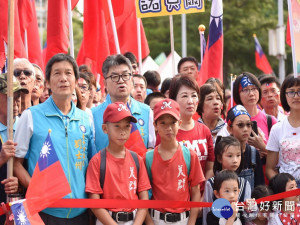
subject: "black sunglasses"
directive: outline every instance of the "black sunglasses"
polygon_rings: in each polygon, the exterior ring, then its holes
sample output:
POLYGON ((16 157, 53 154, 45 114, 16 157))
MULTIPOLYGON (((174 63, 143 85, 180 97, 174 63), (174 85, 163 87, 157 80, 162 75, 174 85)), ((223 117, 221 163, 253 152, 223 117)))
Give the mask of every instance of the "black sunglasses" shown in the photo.
POLYGON ((19 77, 22 73, 23 72, 25 76, 31 76, 33 73, 32 72, 28 70, 23 70, 17 69, 15 70, 14 71, 14 75, 15 77, 19 77))

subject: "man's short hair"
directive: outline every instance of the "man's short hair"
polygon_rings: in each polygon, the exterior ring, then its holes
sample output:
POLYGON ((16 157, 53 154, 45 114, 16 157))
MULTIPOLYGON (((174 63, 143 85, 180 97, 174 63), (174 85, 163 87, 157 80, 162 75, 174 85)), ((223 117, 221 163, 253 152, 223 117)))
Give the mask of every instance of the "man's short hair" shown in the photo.
POLYGON ((70 63, 72 65, 76 80, 80 79, 79 78, 79 72, 77 64, 75 60, 72 56, 66 54, 60 53, 55 55, 48 61, 46 68, 46 80, 49 81, 50 81, 50 78, 52 67, 55 63, 60 62, 66 61, 70 63))
POLYGON ((24 58, 15 58, 13 62, 14 67, 16 64, 23 63, 27 63, 33 74, 34 79, 35 77, 35 71, 33 66, 28 59, 24 58))
POLYGON ((82 73, 89 72, 90 71, 89 67, 87 65, 83 64, 79 66, 79 72, 84 72, 82 73))
POLYGON ((148 70, 150 71, 146 71, 143 76, 144 76, 147 81, 147 86, 152 87, 158 87, 161 82, 161 78, 159 73, 158 72, 153 70, 148 70))
POLYGON ((278 78, 272 75, 266 75, 262 77, 260 78, 262 79, 259 79, 261 85, 269 83, 275 83, 278 88, 280 89, 280 85, 281 86, 279 81, 278 78))
POLYGON ((129 59, 132 64, 135 64, 133 63, 137 64, 137 60, 135 55, 131 52, 127 52, 123 54, 125 55, 124 56, 129 59))
POLYGON ((180 68, 182 64, 188 61, 193 62, 195 65, 197 69, 198 67, 198 62, 195 57, 191 56, 189 56, 181 58, 178 64, 177 68, 178 72, 180 72, 180 68))
MULTIPOLYGON (((145 77, 139 74, 134 74, 133 77, 134 79, 135 77, 138 78, 143 79, 145 83, 145 87, 147 87, 147 81, 145 77)), ((134 83, 134 80, 133 81, 134 83)))
POLYGON ((120 54, 115 54, 117 55, 112 55, 107 57, 103 63, 102 70, 102 72, 105 79, 107 75, 110 68, 114 66, 118 66, 124 64, 128 66, 130 70, 130 73, 132 73, 132 66, 130 60, 124 56, 120 54))
POLYGON ((148 94, 144 102, 145 104, 150 105, 150 102, 153 100, 151 99, 158 98, 164 98, 162 99, 166 98, 165 95, 164 95, 160 92, 152 92, 154 93, 150 93, 149 96, 148 94))

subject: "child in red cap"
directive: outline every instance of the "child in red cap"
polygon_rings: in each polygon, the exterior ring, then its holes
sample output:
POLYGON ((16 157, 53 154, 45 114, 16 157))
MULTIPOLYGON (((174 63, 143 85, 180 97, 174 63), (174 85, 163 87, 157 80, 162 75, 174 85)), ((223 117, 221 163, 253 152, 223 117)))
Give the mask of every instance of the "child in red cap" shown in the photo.
MULTIPOLYGON (((131 114, 129 110, 125 104, 120 102, 109 104, 104 113, 102 129, 108 135, 109 143, 107 147, 96 154, 91 160, 88 166, 86 178, 86 191, 90 199, 105 199, 148 200, 148 190, 151 188, 144 163, 142 158, 135 153, 125 148, 125 144, 130 136, 131 128, 130 122, 138 122, 131 114)), ((142 224, 147 213, 147 209, 118 208, 114 209, 107 209, 100 208, 96 209, 91 209, 97 218, 96 225, 105 224, 120 224, 125 225, 138 224, 142 224)))
MULTIPOLYGON (((164 99, 155 104, 154 110, 154 126, 161 138, 161 143, 153 150, 147 152, 144 158, 152 187, 152 199, 159 200, 200 201, 200 183, 205 180, 198 158, 195 152, 188 149, 177 142, 176 137, 179 128, 180 120, 180 111, 178 103, 170 99, 164 99)), ((174 224, 178 225, 195 224, 199 208, 169 208, 160 208, 158 209, 151 209, 146 219, 146 224, 174 224)))

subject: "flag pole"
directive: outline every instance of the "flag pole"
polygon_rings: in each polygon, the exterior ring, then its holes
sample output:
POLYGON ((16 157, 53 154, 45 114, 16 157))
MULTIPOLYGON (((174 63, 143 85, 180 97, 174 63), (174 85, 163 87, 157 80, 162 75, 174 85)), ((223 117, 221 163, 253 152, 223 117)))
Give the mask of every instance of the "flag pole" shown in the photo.
POLYGON ((24 32, 24 42, 26 43, 24 43, 26 55, 26 56, 28 60, 28 45, 27 32, 27 28, 24 32))
POLYGON ((288 2, 288 7, 289 19, 291 39, 292 55, 293 65, 293 69, 294 77, 297 78, 298 71, 297 70, 297 64, 296 57, 295 46, 294 35, 293 20, 292 7, 291 0, 286 1, 288 2))
POLYGON ((203 39, 204 34, 205 30, 205 26, 202 24, 198 27, 200 38, 200 62, 202 66, 203 56, 204 49, 203 48, 203 44, 202 44, 204 40, 203 39))
POLYGON ((138 54, 139 68, 139 72, 141 75, 142 71, 142 56, 141 41, 141 34, 140 25, 141 19, 139 18, 137 18, 137 32, 138 48, 138 54))
MULTIPOLYGON (((7 134, 8 140, 13 140, 13 71, 14 49, 14 0, 9 0, 8 3, 8 59, 8 63, 7 84, 7 134)), ((7 178, 12 177, 13 173, 13 159, 11 156, 8 160, 7 165, 7 178)))
POLYGON ((68 15, 69 29, 69 33, 70 49, 70 54, 74 59, 74 47, 73 32, 72 17, 71 1, 72 0, 68 0, 67 3, 68 11, 68 15))
POLYGON ((186 14, 182 14, 181 17, 181 35, 182 39, 181 37, 182 41, 182 57, 186 57, 187 55, 187 46, 186 39, 187 41, 186 34, 186 14))
POLYGON ((121 54, 119 44, 117 32, 115 22, 113 10, 111 0, 107 0, 109 8, 110 18, 113 32, 115 44, 116 49, 117 53, 117 54, 121 54))
POLYGON ((172 64, 172 75, 175 76, 175 62, 174 47, 174 39, 173 24, 173 19, 172 15, 169 15, 170 29, 170 34, 171 48, 172 64))

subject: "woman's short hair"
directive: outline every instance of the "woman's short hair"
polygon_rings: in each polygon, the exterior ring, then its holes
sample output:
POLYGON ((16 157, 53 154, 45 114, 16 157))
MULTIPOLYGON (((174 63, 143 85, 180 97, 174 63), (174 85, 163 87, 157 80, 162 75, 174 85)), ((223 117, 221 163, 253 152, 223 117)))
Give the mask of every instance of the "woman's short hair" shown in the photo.
POLYGON ((192 89, 197 93, 199 99, 199 87, 195 79, 192 77, 188 75, 186 75, 178 74, 172 79, 169 90, 169 98, 175 100, 175 102, 179 91, 182 86, 185 86, 192 89))

